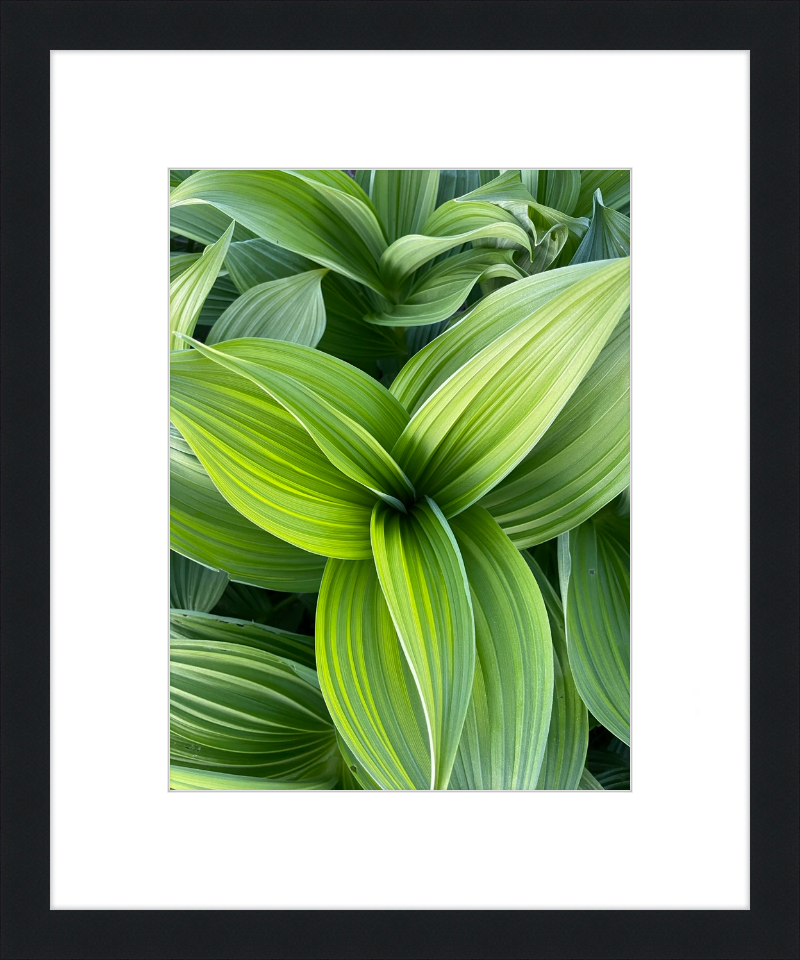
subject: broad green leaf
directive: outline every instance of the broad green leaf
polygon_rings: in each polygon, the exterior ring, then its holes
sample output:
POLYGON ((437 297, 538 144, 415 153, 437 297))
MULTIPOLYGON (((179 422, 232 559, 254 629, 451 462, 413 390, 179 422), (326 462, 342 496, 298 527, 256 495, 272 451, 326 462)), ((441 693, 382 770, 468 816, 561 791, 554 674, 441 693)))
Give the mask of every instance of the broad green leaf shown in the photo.
POLYGON ((207 248, 202 257, 189 267, 170 283, 170 349, 179 348, 180 343, 175 334, 192 334, 200 311, 222 267, 233 230, 232 224, 219 240, 207 248))
POLYGON ((314 638, 253 622, 174 608, 170 612, 170 637, 177 638, 237 643, 288 659, 315 669, 314 638))
POLYGON ((629 213, 630 201, 630 170, 582 170, 581 175, 581 188, 574 212, 574 216, 591 216, 593 208, 593 199, 597 189, 601 189, 605 204, 610 208, 625 213, 629 213))
POLYGON ((252 288, 264 283, 285 278, 313 270, 316 266, 313 262, 300 255, 262 239, 254 239, 230 244, 225 263, 231 278, 240 292, 245 293, 252 288))
MULTIPOLYGON (((170 208, 170 234, 186 237, 206 246, 215 242, 227 231, 233 221, 231 217, 214 207, 207 204, 195 204, 170 208)), ((232 242, 242 242, 253 239, 255 235, 239 223, 235 223, 232 236, 232 242)))
POLYGON ((381 589, 373 560, 351 561, 331 559, 327 564, 320 589, 316 627, 316 659, 321 690, 344 747, 344 758, 356 767, 356 774, 368 789, 371 781, 381 789, 429 789, 431 785, 431 761, 427 726, 417 690, 381 589))
POLYGON ((529 554, 523 553, 522 557, 526 561, 538 584, 548 615, 552 639, 554 674, 554 684, 552 700, 552 713, 547 739, 547 748, 536 788, 547 790, 578 790, 585 762, 589 730, 587 710, 576 689, 570 668, 565 635, 563 608, 560 598, 538 564, 529 554))
POLYGON ((601 269, 603 265, 594 263, 562 268, 517 282, 494 293, 477 305, 408 362, 392 385, 391 391, 409 412, 414 413, 453 374, 479 352, 551 300, 579 281, 601 269))
POLYGON ((605 790, 630 790, 630 766, 627 760, 611 751, 593 748, 587 752, 587 767, 596 782, 605 790))
POLYGON ((565 613, 569 659, 576 686, 585 704, 599 722, 626 744, 630 744, 630 573, 629 521, 605 510, 559 538, 559 563, 562 597, 566 598, 565 613))
POLYGON ((304 551, 254 524, 231 505, 220 492, 190 446, 173 428, 170 439, 170 542, 173 550, 207 566, 219 565, 232 580, 281 591, 312 591, 318 589, 325 561, 317 555, 304 551))
POLYGON ((588 769, 584 768, 583 772, 582 772, 578 787, 579 790, 600 790, 604 789, 603 787, 588 769))
POLYGON ((195 171, 191 170, 170 170, 170 186, 175 186, 192 175, 195 171))
POLYGON ((481 502, 491 513, 519 549, 552 539, 586 520, 619 494, 629 483, 630 433, 630 374, 629 317, 627 313, 614 330, 590 370, 536 446, 481 502))
POLYGON ((466 242, 488 237, 504 239, 521 248, 530 251, 530 245, 527 235, 512 215, 491 203, 466 203, 459 201, 449 201, 434 211, 423 226, 421 235, 409 235, 400 238, 390 245, 381 257, 380 266, 381 275, 391 289, 398 291, 404 280, 419 267, 433 258, 466 242))
POLYGON ((336 779, 288 781, 273 780, 261 777, 220 773, 209 770, 177 764, 170 764, 170 789, 175 790, 326 790, 335 787, 336 779))
POLYGON ((171 419, 191 447, 222 496, 248 520, 296 546, 313 553, 357 559, 370 557, 369 524, 375 497, 336 469, 297 420, 255 384, 191 350, 173 353, 171 376, 171 419))
POLYGON ((302 425, 334 466, 344 474, 399 509, 404 510, 403 503, 414 498, 414 488, 384 447, 397 437, 399 425, 405 420, 405 412, 384 388, 345 363, 304 346, 266 339, 243 339, 223 343, 213 349, 192 341, 197 352, 256 384, 292 414, 302 425), (372 408, 366 411, 358 403, 358 396, 348 388, 347 378, 358 386, 372 408), (380 414, 394 416, 394 424, 380 421, 380 414))
POLYGON ((325 330, 325 310, 320 283, 327 270, 322 269, 264 283, 250 289, 236 300, 219 318, 206 338, 206 344, 215 344, 228 340, 251 337, 261 337, 298 343, 314 348, 325 330))
POLYGON ((579 197, 581 186, 581 172, 576 170, 521 170, 520 174, 522 183, 539 203, 562 212, 567 215, 573 214, 579 197))
POLYGON ((337 732, 337 739, 343 763, 343 768, 341 789, 356 789, 381 790, 380 785, 371 777, 355 755, 337 732))
POLYGON ((469 587, 463 561, 452 532, 437 505, 427 498, 419 504, 406 516, 382 504, 376 505, 372 520, 372 546, 381 587, 422 701, 429 737, 431 761, 431 789, 447 789, 471 693, 475 664, 475 628, 469 587))
POLYGON ((629 260, 614 261, 568 288, 497 339, 466 363, 417 410, 391 453, 420 493, 432 498, 447 517, 456 515, 493 488, 533 448, 582 380, 629 304, 629 260))
POLYGON ((170 699, 171 757, 174 762, 221 773, 266 777, 278 780, 328 780, 338 776, 340 760, 334 730, 318 687, 316 672, 307 667, 247 645, 229 642, 177 638, 170 641, 170 699))
POLYGON ((371 178, 370 196, 384 229, 388 242, 392 243, 402 236, 421 233, 423 226, 435 209, 439 178, 439 170, 375 170, 371 178))
POLYGON ((211 610, 215 605, 224 591, 229 579, 226 572, 204 566, 170 550, 170 606, 205 612, 211 610))
POLYGON ((553 697, 554 664, 547 613, 539 588, 525 561, 488 513, 476 505, 453 520, 452 528, 467 572, 475 618, 476 658, 472 691, 450 783, 450 789, 534 790, 545 753, 553 697))
POLYGON ((482 280, 497 277, 519 279, 527 275, 514 264, 513 251, 478 248, 465 251, 448 258, 435 265, 416 280, 401 304, 392 306, 384 312, 370 314, 365 318, 372 324, 394 326, 413 326, 433 323, 446 319, 454 314, 463 303, 475 284, 482 280))
POLYGON ((480 170, 441 170, 440 175, 436 203, 436 207, 456 198, 466 194, 480 186, 480 170))
POLYGON ((315 181, 311 171, 292 173, 274 170, 200 171, 175 188, 170 197, 171 206, 203 201, 213 205, 261 237, 361 282, 380 293, 386 292, 377 267, 377 258, 380 254, 380 228, 371 210, 362 200, 329 184, 315 181))
POLYGON ((594 196, 593 218, 589 228, 572 258, 572 264, 630 256, 630 218, 604 205, 601 191, 597 189, 594 196))

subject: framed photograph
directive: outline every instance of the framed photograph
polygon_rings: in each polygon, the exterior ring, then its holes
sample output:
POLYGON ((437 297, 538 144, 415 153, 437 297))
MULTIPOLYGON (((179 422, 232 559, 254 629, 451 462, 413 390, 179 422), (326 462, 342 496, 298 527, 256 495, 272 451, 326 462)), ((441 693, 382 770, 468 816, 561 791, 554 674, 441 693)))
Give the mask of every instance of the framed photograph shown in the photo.
POLYGON ((3 3, 2 361, 3 365, 2 957, 180 957, 798 957, 798 823, 798 188, 798 3, 463 2, 3 3), (279 463, 266 479, 247 458, 248 443, 279 463), (590 609, 606 626, 594 634, 580 612, 590 609), (529 473, 550 488, 534 498, 529 473), (172 498, 169 563, 165 519, 172 498))

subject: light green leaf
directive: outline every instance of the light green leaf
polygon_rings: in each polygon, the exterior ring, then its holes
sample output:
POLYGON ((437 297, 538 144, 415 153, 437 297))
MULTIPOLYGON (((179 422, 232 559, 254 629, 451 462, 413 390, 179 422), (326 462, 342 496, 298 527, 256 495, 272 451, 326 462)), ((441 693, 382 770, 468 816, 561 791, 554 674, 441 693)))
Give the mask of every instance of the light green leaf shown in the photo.
POLYGON ((603 787, 588 769, 584 768, 583 772, 582 772, 578 787, 579 790, 600 790, 604 789, 603 787))
POLYGON ((403 502, 414 498, 414 488, 381 443, 391 444, 405 418, 405 412, 384 388, 345 363, 309 348, 274 340, 243 339, 230 341, 213 348, 192 341, 197 352, 255 383, 290 412, 304 427, 333 465, 343 473, 400 510, 404 510, 403 502), (353 409, 359 398, 346 388, 345 378, 348 374, 351 383, 355 381, 378 416, 371 417, 363 408, 353 409), (380 414, 394 416, 394 424, 380 421, 380 414))
POLYGON ((319 780, 282 781, 251 776, 220 773, 209 770, 178 764, 170 764, 170 789, 175 790, 331 790, 336 784, 335 778, 319 780))
POLYGON ((511 244, 530 251, 530 245, 527 235, 512 215, 491 203, 466 203, 459 201, 450 201, 437 209, 424 224, 421 235, 411 235, 402 237, 389 246, 382 256, 380 262, 380 270, 385 283, 392 289, 398 291, 404 280, 418 267, 439 255, 469 241, 490 237, 507 240, 511 244))
POLYGON ((630 744, 630 572, 629 521, 606 509, 568 533, 559 536, 559 565, 562 597, 566 597, 565 608, 569 659, 576 686, 585 704, 598 721, 626 744, 630 744))
POLYGON ((391 391, 409 412, 415 413, 430 396, 453 374, 479 352, 555 297, 567 290, 574 284, 601 269, 603 265, 594 263, 562 268, 512 284, 492 294, 466 314, 408 362, 392 385, 391 391))
POLYGON ((574 212, 574 216, 591 216, 593 208, 593 198, 596 190, 601 189, 607 207, 625 213, 629 213, 630 203, 630 170, 582 170, 581 175, 581 188, 574 212))
MULTIPOLYGON (((629 260, 614 261, 568 288, 504 334, 467 362, 416 412, 391 453, 419 492, 433 498, 447 517, 456 515, 489 491, 535 446, 584 377, 629 304, 629 260)), ((511 286, 512 291, 529 281, 521 281, 511 286)))
POLYGON ((215 344, 228 340, 251 337, 261 337, 298 343, 314 348, 325 330, 325 309, 321 289, 322 278, 329 271, 322 269, 264 283, 250 289, 236 300, 219 318, 206 338, 206 344, 215 344))
POLYGON ((378 790, 382 789, 378 783, 371 777, 355 755, 337 732, 337 739, 343 763, 343 768, 341 789, 355 789, 378 790))
POLYGON ((307 552, 269 533, 246 518, 223 497, 187 442, 172 427, 170 441, 170 542, 173 550, 201 564, 220 566, 232 580, 280 591, 313 591, 318 589, 325 561, 317 555, 307 552))
MULTIPOLYGON (((264 283, 285 278, 313 270, 316 266, 313 262, 302 256, 261 238, 254 239, 230 244, 225 263, 231 278, 240 292, 245 293, 252 288, 264 283)), ((190 206, 180 209, 194 209, 190 206)), ((197 205, 203 207, 207 205, 197 205)))
MULTIPOLYGON (((387 293, 377 269, 377 259, 385 242, 374 214, 363 201, 341 189, 315 179, 315 172, 290 172, 271 170, 200 171, 173 189, 170 199, 171 206, 204 201, 212 204, 261 237, 361 282, 382 294, 387 293)), ((356 183, 342 174, 356 188, 356 183)))
POLYGON ((583 522, 612 500, 629 482, 630 440, 630 381, 629 316, 627 312, 614 330, 588 373, 537 445, 480 503, 489 510, 518 548, 528 547, 551 539, 583 522))
POLYGON ((170 550, 170 603, 172 607, 207 612, 214 607, 224 591, 229 579, 226 572, 204 566, 170 550))
POLYGON ((598 188, 594 196, 594 211, 590 227, 572 258, 572 264, 630 256, 630 218, 604 205, 601 192, 598 188))
POLYGON ((475 664, 475 630, 470 593, 463 561, 452 532, 437 505, 427 498, 424 503, 418 503, 407 516, 379 503, 373 514, 371 531, 373 551, 380 584, 423 705, 430 743, 432 789, 447 789, 471 693, 475 664))
POLYGON ((463 303, 477 282, 491 278, 500 277, 519 279, 527 275, 514 264, 513 251, 481 248, 465 251, 445 259, 420 275, 401 304, 392 306, 384 312, 368 314, 366 318, 372 324, 394 326, 412 326, 428 324, 443 320, 453 315, 463 303))
POLYGON ((399 238, 408 234, 419 234, 435 208, 439 179, 439 170, 375 170, 371 178, 370 196, 384 229, 388 242, 392 243, 399 238))
POLYGON ((222 267, 233 230, 232 224, 219 240, 207 248, 202 257, 189 267, 170 283, 170 350, 178 349, 180 343, 175 334, 192 334, 200 311, 222 267))
POLYGON ((548 615, 552 638, 554 673, 554 684, 552 700, 552 713, 547 739, 547 748, 536 788, 547 790, 570 790, 579 789, 586 757, 589 730, 587 710, 577 691, 569 664, 565 633, 563 607, 559 596, 534 559, 526 552, 521 555, 526 561, 538 584, 548 615))
POLYGON ((326 780, 338 777, 340 761, 334 731, 317 683, 316 673, 304 666, 247 645, 213 640, 172 639, 170 643, 170 701, 171 759, 175 762, 220 773, 267 777, 278 780, 326 780))
MULTIPOLYGON (((207 203, 173 207, 170 211, 170 234, 186 237, 206 246, 215 242, 228 230, 233 221, 231 217, 207 203)), ((243 242, 251 239, 256 235, 239 223, 235 223, 231 242, 243 242)))
POLYGON ((194 263, 202 257, 202 252, 194 253, 170 253, 170 283, 174 280, 194 263))
POLYGON ((344 758, 357 767, 355 774, 369 788, 370 780, 381 789, 429 789, 431 784, 431 761, 427 726, 418 693, 379 583, 374 560, 350 561, 330 559, 327 565, 320 590, 316 626, 316 654, 320 687, 345 749, 344 758))
POLYGON ((534 790, 545 753, 553 696, 553 656, 547 612, 538 586, 525 561, 486 511, 474 506, 454 519, 452 527, 467 573, 474 612, 477 656, 471 697, 450 782, 450 789, 534 790))
MULTIPOLYGON (((325 556, 335 555, 353 558, 370 558, 369 525, 375 497, 336 469, 294 417, 256 385, 192 350, 172 354, 171 387, 171 419, 190 445, 223 497, 250 521, 302 549, 325 556)), ((346 378, 341 385, 346 391, 351 385, 346 378)))
POLYGON ((254 622, 180 609, 170 609, 170 637, 177 638, 237 643, 273 654, 314 669, 316 664, 313 638, 254 622))

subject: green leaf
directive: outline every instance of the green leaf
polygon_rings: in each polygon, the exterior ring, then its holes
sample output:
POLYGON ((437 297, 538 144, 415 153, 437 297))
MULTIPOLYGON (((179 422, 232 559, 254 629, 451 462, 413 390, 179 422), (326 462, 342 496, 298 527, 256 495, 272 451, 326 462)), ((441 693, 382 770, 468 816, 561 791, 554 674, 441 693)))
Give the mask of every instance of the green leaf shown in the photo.
MULTIPOLYGON (((319 588, 325 560, 269 533, 246 518, 223 497, 187 442, 172 427, 170 441, 170 542, 173 550, 207 566, 220 566, 232 580, 282 591, 313 591, 319 588)), ((366 534, 368 538, 368 517, 366 534)))
POLYGON ((197 320, 197 326, 211 327, 219 318, 239 297, 239 292, 229 277, 220 275, 214 283, 204 303, 197 320))
MULTIPOLYGON (((171 206, 202 201, 212 204, 261 237, 352 278, 385 295, 386 291, 377 268, 377 259, 385 246, 380 227, 373 213, 364 201, 340 188, 342 184, 338 180, 336 186, 317 180, 314 171, 289 173, 273 170, 200 171, 173 189, 170 199, 171 206)), ((356 183, 342 173, 343 178, 357 188, 356 183)))
POLYGON ((170 186, 175 186, 190 176, 196 171, 188 170, 175 170, 170 170, 170 186))
POLYGON ((179 348, 179 341, 175 334, 192 334, 200 311, 222 267, 233 230, 232 224, 219 240, 207 248, 202 257, 189 267, 170 283, 170 350, 179 348))
POLYGON ((572 258, 572 263, 581 263, 599 260, 604 260, 630 256, 630 218, 604 205, 601 191, 597 189, 594 196, 593 218, 590 227, 572 258))
POLYGON ((422 235, 412 235, 401 237, 389 246, 382 256, 380 262, 380 271, 385 282, 392 290, 398 290, 405 279, 419 267, 433 258, 462 244, 482 238, 501 238, 523 249, 530 251, 530 244, 527 235, 511 214, 490 203, 466 203, 459 201, 451 201, 441 206, 431 215, 422 228, 422 235))
POLYGON ((486 511, 474 506, 454 519, 452 526, 468 577, 474 613, 477 652, 472 693, 450 782, 450 789, 534 790, 547 745, 553 699, 553 654, 548 617, 540 591, 525 561, 486 511))
POLYGON ((630 170, 582 170, 581 175, 581 188, 574 212, 574 216, 591 216, 593 208, 593 199, 596 191, 600 189, 608 207, 625 213, 629 213, 630 201, 630 170))
MULTIPOLYGON (((535 445, 584 377, 629 304, 629 260, 614 261, 568 288, 501 336, 466 363, 416 412, 391 453, 419 492, 432 498, 447 517, 456 515, 493 488, 535 445)), ((511 292, 529 281, 520 281, 510 287, 511 292)))
POLYGON ((170 253, 170 283, 174 280, 194 263, 202 257, 202 252, 194 253, 170 253))
POLYGON ((436 205, 438 207, 449 201, 466 194, 480 186, 480 170, 442 170, 440 174, 436 205))
POLYGON ((519 549, 552 539, 583 522, 612 500, 629 482, 630 440, 630 381, 629 316, 627 312, 611 335, 588 373, 537 445, 480 503, 489 510, 519 549))
POLYGON ((579 197, 581 186, 581 172, 576 170, 520 170, 522 184, 537 201, 547 207, 561 211, 567 215, 573 214, 579 197))
POLYGON ((332 789, 336 782, 335 778, 316 780, 286 781, 273 780, 259 777, 221 773, 179 764, 170 764, 170 789, 175 790, 325 790, 332 789))
MULTIPOLYGON (((317 345, 318 349, 343 359, 353 361, 405 354, 405 348, 395 331, 378 329, 364 321, 364 315, 374 312, 375 305, 364 286, 330 271, 322 280, 322 290, 326 313, 326 329, 317 345)), ((260 238, 239 244, 231 244, 226 261, 230 274, 237 286, 243 293, 262 283, 295 275, 312 270, 315 265, 309 260, 260 238)))
POLYGON ((431 762, 431 789, 447 789, 471 693, 475 664, 475 629, 469 587, 463 561, 452 532, 437 505, 427 498, 424 503, 418 503, 407 516, 381 504, 376 505, 372 520, 372 545, 380 584, 400 641, 414 677, 423 707, 429 735, 431 762))
POLYGON ((412 326, 434 323, 452 316, 463 303, 475 284, 482 280, 498 277, 518 279, 526 275, 514 264, 513 251, 478 248, 465 251, 443 260, 421 275, 414 283, 402 304, 392 306, 383 312, 370 314, 365 318, 372 324, 394 326, 412 326))
POLYGON ((402 511, 404 501, 415 498, 414 488, 381 443, 391 445, 405 419, 405 412, 386 390, 366 376, 342 362, 309 348, 274 340, 243 339, 230 341, 213 348, 192 341, 197 352, 256 384, 289 411, 304 427, 333 465, 347 476, 402 511), (349 374, 350 383, 355 382, 372 407, 366 412, 344 379, 349 374), (394 424, 380 421, 381 414, 394 416, 394 424))
POLYGON ((378 790, 382 789, 378 783, 369 776, 364 767, 337 732, 337 739, 342 759, 343 768, 341 789, 355 789, 378 790))
POLYGON ((579 790, 600 790, 604 789, 603 787, 588 769, 584 768, 583 772, 582 772, 578 787, 579 790))
POLYGON ((214 607, 224 591, 228 581, 228 574, 222 570, 209 568, 171 551, 170 556, 170 603, 172 607, 207 612, 214 607))
MULTIPOLYGON (((318 554, 362 558, 370 557, 369 524, 375 497, 336 469, 294 417, 256 385, 192 350, 173 353, 171 376, 171 419, 190 445, 222 496, 251 522, 305 550, 318 554)), ((348 379, 343 380, 343 389, 349 389, 348 379)))
POLYGON ((435 209, 439 178, 439 170, 375 170, 371 178, 370 196, 390 244, 406 234, 418 234, 422 232, 422 227, 435 209))
POLYGON ((379 583, 374 560, 350 561, 331 559, 327 564, 320 589, 316 627, 316 654, 320 687, 340 738, 346 748, 345 757, 356 769, 355 774, 367 789, 371 781, 381 789, 429 789, 431 784, 431 761, 427 726, 418 693, 379 583))
POLYGON ((313 669, 316 663, 313 638, 249 621, 173 608, 170 612, 170 638, 216 641, 239 644, 279 656, 313 669))
POLYGON ((283 658, 240 643, 175 638, 170 641, 171 760, 196 768, 223 773, 273 778, 277 780, 326 780, 338 777, 339 757, 334 731, 313 670, 283 658))
POLYGON ((328 270, 322 269, 264 283, 252 288, 237 299, 219 318, 206 338, 206 344, 215 344, 228 340, 251 337, 261 337, 298 343, 313 347, 318 343, 325 329, 325 309, 321 289, 321 280, 328 270))
POLYGON ((263 239, 258 238, 230 244, 225 263, 231 278, 240 292, 245 293, 252 288, 264 283, 285 278, 313 270, 315 266, 313 262, 291 251, 263 239))
POLYGON ((576 686, 585 704, 599 722, 626 744, 630 744, 630 569, 629 521, 606 509, 559 539, 559 565, 562 597, 566 597, 565 608, 569 659, 576 686))
MULTIPOLYGON (((209 204, 194 204, 174 207, 170 211, 170 234, 185 237, 207 246, 219 240, 233 222, 232 218, 209 204)), ((235 223, 231 241, 240 242, 252 239, 255 235, 239 223, 235 223)))
POLYGON ((576 688, 569 663, 565 633, 563 608, 560 598, 535 560, 526 552, 521 555, 526 561, 538 584, 548 615, 552 638, 554 673, 554 684, 552 700, 552 713, 547 739, 547 748, 537 787, 546 790, 570 790, 579 789, 587 751, 589 730, 587 710, 576 688))
POLYGON ((507 331, 530 316, 538 309, 582 279, 587 278, 603 267, 594 263, 562 268, 512 284, 492 294, 466 314, 408 362, 392 385, 391 391, 409 412, 414 413, 453 374, 473 357, 507 331))

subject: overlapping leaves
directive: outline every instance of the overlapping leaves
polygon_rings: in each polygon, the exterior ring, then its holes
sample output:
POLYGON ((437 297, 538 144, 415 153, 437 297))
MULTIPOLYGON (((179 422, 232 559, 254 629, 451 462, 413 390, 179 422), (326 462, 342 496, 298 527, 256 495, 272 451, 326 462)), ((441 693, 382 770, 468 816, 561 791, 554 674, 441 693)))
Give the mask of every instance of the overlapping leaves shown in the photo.
POLYGON ((316 612, 316 651, 303 636, 182 607, 173 611, 176 697, 173 730, 173 789, 271 789, 274 784, 375 789, 597 789, 586 766, 587 708, 610 730, 629 742, 624 706, 625 554, 618 513, 597 512, 628 485, 629 282, 623 178, 591 170, 593 209, 585 213, 584 176, 574 171, 372 171, 352 179, 339 171, 204 171, 175 179, 171 197, 176 224, 184 217, 208 253, 174 264, 177 280, 226 247, 217 270, 237 293, 207 335, 191 338, 191 323, 175 329, 172 369, 173 469, 173 546, 185 559, 257 587, 320 591, 316 612), (563 602, 537 563, 517 550, 565 533, 560 548, 563 602), (315 741, 298 717, 305 710, 324 722, 315 741), (403 366, 413 347, 403 328, 421 332, 422 349, 403 366), (600 595, 584 568, 604 564, 600 595), (440 333, 465 301, 478 304, 440 333))

